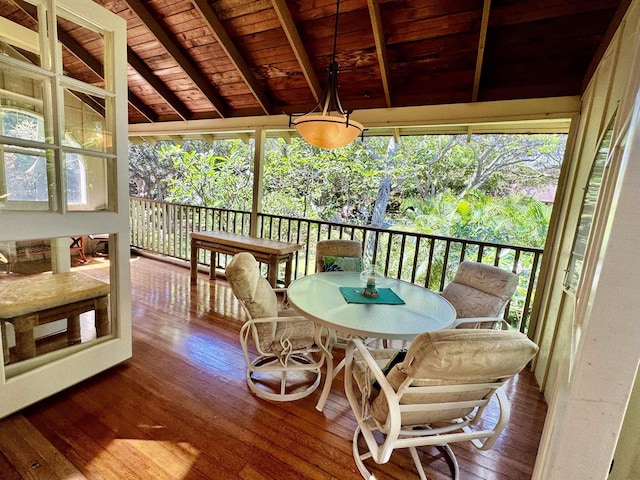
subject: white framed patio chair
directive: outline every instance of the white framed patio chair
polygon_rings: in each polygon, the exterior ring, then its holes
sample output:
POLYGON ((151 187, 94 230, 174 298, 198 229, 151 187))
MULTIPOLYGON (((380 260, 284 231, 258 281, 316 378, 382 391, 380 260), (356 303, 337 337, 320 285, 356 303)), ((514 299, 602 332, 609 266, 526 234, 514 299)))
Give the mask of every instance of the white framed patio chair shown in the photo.
MULTIPOLYGON (((288 309, 279 310, 279 304, 276 291, 286 291, 286 289, 273 289, 267 280, 261 275, 259 264, 252 254, 243 251, 235 255, 225 268, 226 278, 234 293, 249 318, 243 325, 240 331, 240 340, 247 367, 246 380, 249 388, 258 397, 274 401, 290 401, 306 397, 315 391, 321 381, 321 368, 326 359, 326 354, 314 340, 315 323, 288 309)), ((321 337, 326 351, 330 351, 333 340, 332 333, 324 332, 321 337)))
POLYGON ((361 272, 363 268, 362 261, 362 246, 361 241, 344 239, 330 239, 318 241, 316 245, 316 272, 323 272, 332 269, 336 271, 354 271, 361 272))
POLYGON ((386 464, 395 450, 408 449, 421 479, 427 479, 420 456, 429 452, 418 452, 417 447, 436 446, 443 450, 449 461, 454 479, 459 479, 459 466, 449 443, 469 441, 480 450, 490 449, 509 420, 510 406, 502 387, 507 380, 522 370, 537 352, 539 348, 522 333, 512 330, 466 329, 451 329, 420 334, 411 344, 404 358, 394 365, 392 361, 398 350, 370 350, 359 340, 351 341, 346 352, 345 389, 348 400, 358 423, 353 439, 353 455, 359 471, 365 480, 374 478, 364 461, 386 464), (490 409, 485 409, 494 396, 497 400, 497 420, 493 401, 490 409))
MULTIPOLYGON (((328 239, 319 241, 316 243, 316 272, 345 271, 362 272, 365 266, 363 263, 363 251, 362 244, 359 240, 341 239, 328 239)), ((345 349, 348 341, 353 337, 336 332, 336 340, 333 347, 339 349, 345 349)), ((336 372, 340 370, 344 365, 341 361, 336 367, 336 372)), ((366 344, 377 339, 363 339, 366 344)))
POLYGON ((455 307, 457 316, 454 328, 488 328, 509 329, 508 325, 502 317, 506 306, 511 299, 518 285, 518 276, 512 272, 492 265, 471 261, 462 261, 459 266, 453 279, 440 294, 455 307))

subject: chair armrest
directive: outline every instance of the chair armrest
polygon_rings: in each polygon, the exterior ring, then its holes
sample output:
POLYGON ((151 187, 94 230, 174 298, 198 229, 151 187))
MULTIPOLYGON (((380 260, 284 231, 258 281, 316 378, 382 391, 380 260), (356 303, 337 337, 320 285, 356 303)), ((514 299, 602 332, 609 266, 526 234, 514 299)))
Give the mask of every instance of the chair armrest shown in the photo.
POLYGON ((452 328, 481 328, 479 324, 492 322, 496 325, 500 325, 498 329, 506 330, 509 329, 509 325, 507 323, 502 317, 479 317, 459 318, 455 320, 452 328))
POLYGON ((378 364, 372 356, 363 341, 358 338, 353 338, 348 343, 345 355, 345 380, 348 378, 352 378, 352 369, 355 351, 357 350, 375 380, 380 386, 381 392, 384 392, 388 399, 397 397, 396 391, 393 388, 388 382, 384 373, 378 364))

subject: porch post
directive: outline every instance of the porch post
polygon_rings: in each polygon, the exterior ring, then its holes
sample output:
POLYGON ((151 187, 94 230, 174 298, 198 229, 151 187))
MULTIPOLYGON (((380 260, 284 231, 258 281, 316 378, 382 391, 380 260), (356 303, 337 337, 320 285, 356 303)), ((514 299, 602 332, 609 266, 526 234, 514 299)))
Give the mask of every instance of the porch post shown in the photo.
POLYGON ((254 165, 253 169, 254 173, 252 200, 252 207, 250 217, 250 227, 249 234, 254 237, 257 236, 258 226, 258 214, 262 209, 264 158, 264 145, 266 138, 266 133, 263 128, 257 127, 255 131, 254 154, 254 165))

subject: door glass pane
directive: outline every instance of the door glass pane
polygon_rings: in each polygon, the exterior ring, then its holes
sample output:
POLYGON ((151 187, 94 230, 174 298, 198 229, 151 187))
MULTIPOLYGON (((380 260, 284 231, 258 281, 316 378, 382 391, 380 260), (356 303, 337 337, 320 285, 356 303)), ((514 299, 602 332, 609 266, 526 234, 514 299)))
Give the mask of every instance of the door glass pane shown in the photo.
POLYGON ((2 326, 3 360, 7 379, 49 361, 85 348, 98 340, 108 337, 112 332, 109 306, 110 290, 109 256, 97 253, 97 247, 108 250, 96 237, 109 239, 108 235, 100 234, 87 236, 79 235, 69 237, 0 241, 0 270, 4 269, 0 283, 0 322, 2 326), (53 265, 63 266, 69 264, 71 269, 62 273, 53 273, 53 265))
POLYGON ((67 152, 65 157, 67 162, 67 191, 68 195, 67 204, 69 210, 87 210, 100 211, 104 210, 113 211, 112 201, 109 197, 108 178, 114 178, 113 167, 115 163, 115 159, 76 154, 67 152))
POLYGON ((0 185, 0 209, 19 211, 50 210, 50 198, 55 198, 55 180, 52 174, 52 162, 48 159, 53 158, 53 151, 34 148, 25 148, 0 144, 0 155, 2 160, 0 166, 0 177, 2 181, 0 185))
POLYGON ((579 222, 574 240, 564 285, 568 289, 574 291, 577 287, 584 260, 584 256, 599 195, 601 185, 612 137, 614 120, 612 119, 601 141, 588 178, 586 186, 579 218, 579 222))
POLYGON ((102 34, 86 27, 68 18, 57 16, 58 36, 61 43, 63 68, 65 75, 91 85, 104 88, 104 38, 102 34))
POLYGON ((105 100, 98 96, 66 88, 64 94, 65 134, 63 140, 64 145, 95 151, 106 152, 112 148, 111 133, 106 129, 105 108, 105 100))
POLYGON ((42 142, 46 142, 45 127, 43 120, 43 109, 44 83, 42 79, 27 76, 13 70, 3 68, 0 72, 0 134, 7 137, 42 142))

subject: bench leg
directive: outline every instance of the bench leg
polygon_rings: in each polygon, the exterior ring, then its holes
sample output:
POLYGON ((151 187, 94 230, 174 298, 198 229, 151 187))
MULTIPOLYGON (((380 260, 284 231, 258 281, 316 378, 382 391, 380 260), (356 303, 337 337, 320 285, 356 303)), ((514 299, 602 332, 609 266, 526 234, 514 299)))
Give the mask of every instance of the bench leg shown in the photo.
POLYGON ((72 315, 67 318, 67 338, 68 344, 75 344, 81 342, 81 337, 80 314, 75 314, 77 315, 72 315))
POLYGON ((36 355, 36 350, 34 334, 34 328, 38 323, 38 314, 29 314, 12 318, 12 323, 14 327, 16 339, 16 345, 15 349, 18 360, 22 360, 35 357, 36 355))
POLYGON ((190 283, 193 285, 197 284, 197 280, 198 256, 198 247, 195 239, 192 238, 191 241, 190 264, 190 283))
POLYGON ((276 255, 271 255, 269 259, 268 272, 268 280, 272 287, 273 288, 277 288, 277 282, 279 265, 278 256, 276 255))
POLYGON ((209 279, 215 281, 216 279, 216 267, 218 263, 218 253, 214 251, 211 251, 210 260, 210 264, 209 279))
POLYGON ((288 287, 291 282, 292 272, 292 256, 290 256, 286 259, 285 266, 285 288, 288 287))
POLYGON ((3 346, 3 353, 4 365, 8 364, 10 360, 10 356, 7 336, 6 331, 6 323, 4 320, 0 320, 1 335, 3 346))
POLYGON ((111 333, 110 322, 108 310, 108 296, 106 296, 95 299, 95 315, 96 333, 97 337, 101 337, 107 335, 111 333))

